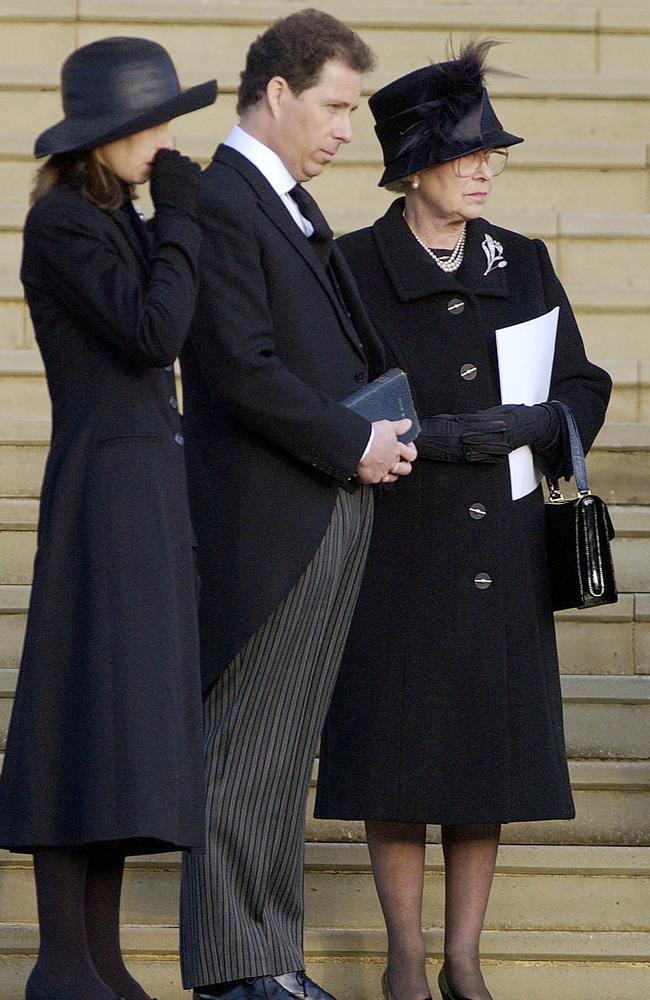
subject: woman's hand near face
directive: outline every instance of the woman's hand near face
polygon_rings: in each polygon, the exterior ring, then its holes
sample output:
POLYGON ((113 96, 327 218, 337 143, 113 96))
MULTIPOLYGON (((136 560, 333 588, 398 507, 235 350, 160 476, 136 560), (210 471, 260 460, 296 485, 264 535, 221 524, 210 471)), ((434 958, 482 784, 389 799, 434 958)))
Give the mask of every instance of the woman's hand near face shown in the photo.
POLYGON ((184 214, 197 222, 198 216, 199 182, 202 170, 199 165, 176 150, 162 149, 155 155, 150 178, 150 191, 152 200, 156 210, 166 209, 184 214))

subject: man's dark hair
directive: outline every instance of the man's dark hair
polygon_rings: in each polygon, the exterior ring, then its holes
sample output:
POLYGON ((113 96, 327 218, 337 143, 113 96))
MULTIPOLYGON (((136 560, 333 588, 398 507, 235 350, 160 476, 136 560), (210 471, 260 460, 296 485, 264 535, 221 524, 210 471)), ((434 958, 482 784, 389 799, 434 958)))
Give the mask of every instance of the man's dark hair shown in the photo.
POLYGON ((374 67, 376 57, 357 34, 333 16, 312 8, 308 8, 278 20, 253 42, 248 51, 245 69, 240 74, 241 80, 238 92, 237 114, 242 114, 257 103, 265 91, 268 83, 275 76, 284 77, 295 96, 316 84, 324 64, 330 60, 339 60, 352 69, 365 74, 374 67))

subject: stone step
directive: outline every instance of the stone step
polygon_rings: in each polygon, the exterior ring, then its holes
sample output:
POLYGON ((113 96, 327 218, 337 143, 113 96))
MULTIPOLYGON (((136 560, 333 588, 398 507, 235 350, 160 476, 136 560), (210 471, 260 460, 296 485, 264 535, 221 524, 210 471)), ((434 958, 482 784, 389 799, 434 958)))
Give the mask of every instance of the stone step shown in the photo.
MULTIPOLYGON (((650 676, 618 676, 564 675, 562 679, 567 753, 571 759, 626 759, 633 760, 650 759, 650 676)), ((0 749, 5 745, 18 674, 17 667, 0 667, 0 749)), ((4 637, 4 623, 18 617, 14 615, 0 615, 0 636, 4 637)), ((20 646, 15 642, 16 636, 10 632, 8 637, 18 655, 20 646)), ((6 655, 0 645, 0 657, 3 661, 6 655)), ((23 615, 20 624, 25 624, 23 615)))
MULTIPOLYGON (((530 212, 610 212, 645 213, 650 207, 648 184, 648 144, 626 142, 622 144, 532 141, 511 149, 507 172, 494 186, 485 214, 489 217, 511 212, 513 207, 530 212)), ((360 202, 366 213, 382 214, 390 196, 376 186, 381 173, 379 144, 373 138, 363 138, 342 149, 334 165, 311 185, 319 201, 331 211, 342 205, 351 207, 360 202)), ((27 211, 30 191, 33 184, 34 164, 31 158, 0 160, 0 182, 4 195, 0 211, 0 229, 14 230, 21 227, 27 211)), ((204 166, 208 161, 217 137, 206 136, 201 161, 204 166)), ((147 209, 150 203, 143 192, 143 204, 147 209)))
MULTIPOLYGON (((571 821, 551 821, 507 824, 503 827, 502 842, 511 845, 616 846, 642 847, 650 845, 648 818, 650 814, 650 763, 646 760, 569 760, 569 771, 577 817, 571 821)), ((314 818, 313 811, 317 766, 315 762, 306 815, 306 838, 308 842, 362 843, 365 838, 363 823, 359 821, 320 820, 314 818)), ((439 842, 439 827, 431 826, 428 831, 429 842, 439 842)), ((0 770, 5 754, 0 751, 0 770)))
MULTIPOLYGON (((587 996, 604 1000, 646 1000, 649 945, 647 898, 650 863, 648 849, 613 848, 519 847, 505 846, 500 849, 496 875, 481 945, 487 980, 504 1000, 518 1000, 523 995, 534 1000, 574 1000, 587 996)), ((305 947, 309 973, 343 1000, 359 1000, 378 993, 378 980, 384 965, 386 943, 364 844, 319 844, 306 845, 306 914, 305 947)), ((122 945, 137 978, 163 1000, 181 997, 177 962, 178 934, 177 929, 178 855, 129 859, 125 881, 122 945)), ((0 921, 0 990, 3 1000, 22 1000, 21 990, 38 948, 30 858, 0 854, 0 877, 3 887, 0 921)), ((434 981, 442 948, 443 884, 441 848, 429 846, 426 858, 424 918, 430 980, 434 981)))
MULTIPOLYGON (((650 289, 579 286, 567 286, 567 291, 577 317, 589 356, 602 359, 609 368, 621 358, 639 359, 637 363, 650 361, 650 339, 648 332, 650 321, 650 289)), ((35 350, 35 342, 29 313, 21 297, 23 291, 16 281, 12 295, 0 295, 0 350, 35 350)), ((17 258, 12 266, 18 275, 19 263, 17 258)))
MULTIPOLYGON (((590 453, 588 461, 589 484, 594 493, 598 494, 610 504, 644 505, 650 501, 650 423, 607 424, 602 428, 590 453)), ((650 591, 650 561, 636 565, 633 571, 633 577, 636 581, 633 585, 621 558, 622 552, 629 550, 629 543, 622 545, 615 543, 617 547, 617 559, 621 577, 619 581, 620 590, 650 591)), ((638 509, 635 513, 635 524, 640 526, 645 517, 638 509)), ((628 535, 632 528, 630 523, 622 534, 628 535)))
MULTIPOLYGON (((585 676, 615 675, 622 676, 650 674, 650 595, 643 593, 633 594, 620 592, 618 603, 587 610, 570 609, 556 614, 556 631, 561 671, 565 674, 585 676)), ((5 647, 14 657, 16 647, 8 640, 5 647)), ((619 525, 624 516, 622 512, 616 514, 619 525)), ((0 616, 0 629, 3 620, 0 616)))
MULTIPOLYGON (((569 768, 577 817, 571 821, 554 821, 510 824, 503 827, 502 840, 506 844, 650 846, 650 831, 648 821, 650 813, 650 764, 646 761, 569 761, 569 768)), ((361 842, 365 839, 363 823, 354 821, 320 820, 313 817, 314 785, 310 792, 307 813, 307 840, 322 842, 361 842)), ((430 840, 435 843, 439 838, 438 827, 431 827, 429 831, 430 840)))
MULTIPOLYGON (((41 357, 37 350, 0 350, 0 417, 47 419, 50 414, 50 404, 41 357)), ((612 377, 614 386, 607 414, 609 423, 650 422, 650 362, 593 359, 606 368, 612 377)), ((178 393, 182 392, 179 378, 177 382, 178 393)))
MULTIPOLYGON (((490 213, 491 220, 507 228, 544 239, 555 261, 559 277, 568 286, 592 285, 600 281, 607 287, 627 289, 639 294, 646 300, 650 296, 647 261, 650 257, 650 215, 618 213, 505 213, 490 213)), ((19 231, 0 231, 0 294, 6 298, 20 299, 22 292, 19 277, 19 265, 22 248, 22 237, 19 231)), ((370 199, 359 196, 358 209, 331 206, 323 199, 323 207, 333 228, 338 232, 359 228, 371 222, 381 212, 370 208, 370 199)), ((380 193, 386 205, 388 200, 380 193)))
MULTIPOLYGON (((620 156, 624 159, 628 150, 632 158, 627 170, 642 171, 643 154, 638 144, 645 145, 650 134, 650 81, 642 75, 637 78, 582 76, 494 78, 489 87, 497 113, 510 130, 525 137, 533 150, 538 143, 545 143, 549 151, 552 144, 560 142, 556 170, 566 170, 564 144, 623 143, 620 156)), ((35 84, 30 86, 0 87, 0 157, 5 160, 31 159, 35 136, 62 116, 58 90, 35 84)), ((174 121, 173 132, 178 146, 187 154, 206 161, 237 119, 234 94, 235 76, 229 81, 219 70, 219 63, 211 51, 204 71, 179 71, 184 81, 207 79, 216 71, 220 84, 220 95, 215 105, 174 121)), ((359 156, 371 156, 376 162, 378 146, 374 135, 373 120, 364 97, 353 121, 354 140, 341 160, 350 163, 358 162, 359 156)), ((400 61, 400 73, 429 61, 433 51, 425 51, 421 60, 408 56, 400 61)), ((513 162, 526 163, 530 154, 521 146, 512 151, 513 162)), ((379 77, 368 79, 368 93, 384 81, 379 77)), ((145 25, 134 33, 155 34, 145 25)), ((169 47, 178 63, 177 45, 169 47)), ((97 35, 105 35, 111 26, 105 25, 97 35)), ((603 165, 608 169, 614 168, 610 157, 603 165)), ((243 48, 236 64, 243 62, 243 48)), ((528 191, 527 202, 533 195, 528 191)), ((391 74, 384 74, 385 82, 391 74)))
MULTIPOLYGON (((608 443, 605 451, 596 445, 589 459, 590 486, 610 504, 617 538, 612 542, 618 590, 625 593, 650 592, 650 509, 645 506, 613 506, 622 500, 631 504, 650 501, 650 425, 639 425, 646 433, 646 451, 626 451, 623 445, 608 443), (620 459, 621 453, 627 455, 623 463, 620 459)), ((46 422, 28 422, 34 439, 11 440, 9 433, 18 423, 0 422, 0 584, 30 584, 36 543, 37 503, 34 498, 39 495, 47 447, 41 430, 41 440, 36 439, 37 429, 32 425, 46 422)), ((572 495, 573 487, 567 486, 565 495, 572 495)), ((615 428, 625 428, 629 425, 614 425, 615 428)), ((600 437, 610 428, 605 427, 600 437)))
MULTIPOLYGON (((511 43, 498 53, 499 68, 529 75, 546 75, 549 66, 570 67, 573 73, 587 76, 623 73, 628 76, 645 74, 643 42, 650 33, 650 18, 641 7, 632 18, 608 10, 607 6, 550 8, 506 4, 492 7, 438 5, 397 2, 347 4, 341 1, 327 4, 329 9, 357 27, 378 56, 378 68, 368 81, 373 88, 433 58, 443 58, 449 33, 497 31, 499 39, 511 43)), ((110 2, 82 0, 75 22, 52 15, 45 23, 34 20, 6 20, 2 30, 0 84, 6 86, 57 87, 59 66, 74 47, 111 34, 144 34, 164 44, 171 52, 183 80, 190 83, 216 73, 225 90, 235 87, 249 42, 273 19, 296 9, 293 3, 203 3, 198 0, 173 5, 152 0, 148 3, 110 2)))
MULTIPOLYGON (((649 848, 533 846, 504 846, 500 848, 495 879, 485 923, 486 931, 500 931, 595 932, 650 932, 647 898, 650 887, 650 852, 649 848), (564 895, 564 904, 559 908, 556 901, 564 895)), ((365 843, 323 843, 306 844, 305 871, 306 927, 315 929, 352 930, 361 927, 379 931, 384 925, 376 897, 365 843)), ((180 856, 171 854, 128 859, 121 916, 125 924, 164 926, 177 924, 180 856)), ((36 919, 31 857, 0 852, 0 924, 32 924, 36 919)), ((443 872, 442 853, 439 845, 429 845, 426 857, 424 906, 425 927, 440 928, 443 921, 443 872)))
MULTIPOLYGON (((546 935, 542 932, 493 934, 487 931, 482 937, 483 969, 488 986, 499 1000, 583 1000, 647 1000, 650 974, 645 958, 629 958, 627 954, 641 952, 648 946, 646 935, 546 935), (508 953, 520 951, 522 937, 527 943, 522 950, 532 952, 534 957, 527 959, 510 958, 508 953), (587 950, 592 942, 593 951, 602 952, 602 956, 583 959, 571 953, 587 950), (620 959, 609 955, 609 948, 622 954, 620 959)), ((306 972, 340 1000, 361 1000, 381 996, 381 978, 386 962, 385 954, 386 944, 384 934, 361 930, 344 932, 306 931, 306 972)), ((152 936, 157 940, 160 932, 151 935, 144 929, 127 927, 123 929, 122 944, 134 953, 127 963, 134 977, 160 1000, 180 1000, 187 995, 182 992, 176 949, 171 942, 177 939, 176 931, 167 931, 168 949, 163 955, 146 953, 152 936)), ((0 962, 0 992, 4 1000, 23 1000, 25 982, 34 963, 33 954, 28 957, 23 953, 9 955, 0 962)), ((435 984, 442 957, 442 932, 425 932, 428 950, 427 971, 430 984, 435 984)), ((11 939, 20 929, 10 928, 11 939)), ((31 928, 31 940, 36 937, 36 928, 31 928)))
MULTIPOLYGON (((556 614, 556 629, 561 670, 563 674, 586 677, 629 677, 650 675, 650 594, 620 593, 618 603, 589 610, 567 610, 556 614)), ((29 585, 6 585, 0 585, 0 668, 17 668, 20 662, 30 591, 29 585)), ((618 513, 615 517, 619 523, 622 515, 618 513)), ((13 526, 21 523, 17 516, 13 526)))

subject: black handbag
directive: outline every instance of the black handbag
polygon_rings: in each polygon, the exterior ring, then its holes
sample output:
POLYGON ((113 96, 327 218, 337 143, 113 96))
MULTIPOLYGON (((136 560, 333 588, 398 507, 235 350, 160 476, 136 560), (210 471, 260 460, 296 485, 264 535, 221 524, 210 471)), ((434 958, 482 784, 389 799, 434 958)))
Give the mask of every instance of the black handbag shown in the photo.
POLYGON ((570 441, 572 464, 578 495, 573 498, 564 498, 557 483, 548 479, 549 499, 545 505, 545 513, 548 561, 553 607, 556 611, 570 608, 585 609, 618 601, 610 543, 615 534, 608 508, 601 498, 592 494, 588 487, 584 453, 575 419, 568 406, 559 403, 566 420, 570 441))

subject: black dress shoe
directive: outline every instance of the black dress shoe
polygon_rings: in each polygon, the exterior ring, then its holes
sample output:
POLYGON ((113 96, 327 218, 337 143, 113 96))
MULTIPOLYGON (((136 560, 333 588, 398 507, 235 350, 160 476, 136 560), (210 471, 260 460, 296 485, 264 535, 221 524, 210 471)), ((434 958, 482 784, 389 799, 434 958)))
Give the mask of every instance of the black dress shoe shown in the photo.
POLYGON ((208 985, 195 988, 193 992, 194 1000, 286 1000, 290 997, 300 1000, 336 1000, 333 996, 325 991, 315 983, 302 971, 295 973, 297 993, 287 989, 276 981, 273 976, 266 976, 239 980, 213 985, 208 985))
POLYGON ((231 981, 213 985, 208 985, 195 988, 193 992, 193 1000, 287 1000, 288 992, 276 982, 272 976, 265 976, 231 981))
POLYGON ((288 994, 298 1000, 335 1000, 335 998, 307 976, 305 970, 300 970, 290 974, 293 983, 285 981, 289 978, 283 975, 284 983, 278 983, 276 977, 264 977, 267 978, 273 978, 275 983, 288 994))

